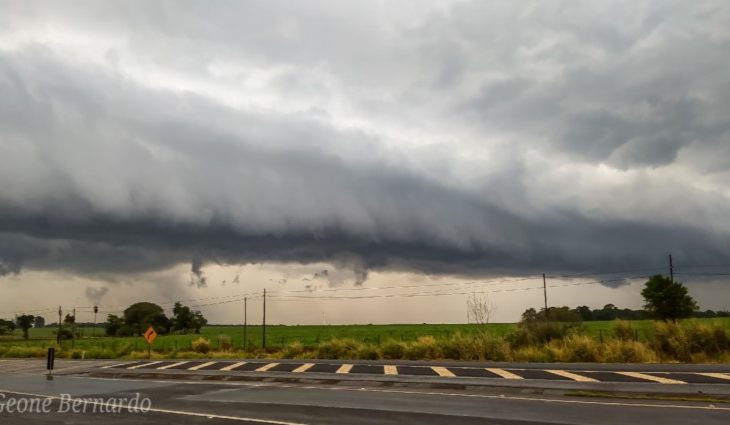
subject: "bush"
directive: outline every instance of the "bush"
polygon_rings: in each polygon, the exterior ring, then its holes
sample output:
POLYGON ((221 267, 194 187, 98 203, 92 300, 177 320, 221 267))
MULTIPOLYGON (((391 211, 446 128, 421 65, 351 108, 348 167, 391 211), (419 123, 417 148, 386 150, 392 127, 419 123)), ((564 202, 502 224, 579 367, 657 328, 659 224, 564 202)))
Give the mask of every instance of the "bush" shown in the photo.
POLYGON ((617 339, 612 339, 604 342, 604 354, 603 361, 608 362, 637 363, 645 363, 656 362, 658 359, 656 354, 646 343, 638 341, 628 341, 617 339))
POLYGON ((378 347, 368 344, 364 345, 358 350, 357 355, 358 358, 364 360, 376 360, 381 358, 381 354, 377 348, 378 347))
POLYGON ((553 358, 558 361, 563 362, 598 362, 602 361, 602 357, 600 349, 600 344, 590 337, 583 335, 571 335, 564 339, 552 341, 549 345, 549 349, 553 358))
POLYGON ((296 341, 296 342, 291 343, 284 347, 281 352, 282 358, 298 358, 304 353, 305 349, 301 342, 296 341))
POLYGON ((392 340, 392 339, 385 342, 381 347, 381 351, 383 358, 388 359, 400 359, 404 358, 406 347, 404 343, 400 341, 392 340))
POLYGON ((626 341, 634 339, 634 331, 631 326, 630 322, 622 320, 616 320, 613 328, 614 334, 617 338, 621 340, 626 341))
POLYGON ((403 354, 404 358, 412 360, 431 359, 436 359, 441 358, 441 353, 435 338, 432 336, 421 336, 415 341, 405 345, 405 349, 403 354))
POLYGON ((334 338, 330 340, 319 344, 317 348, 318 357, 325 359, 348 359, 357 358, 357 354, 361 347, 361 344, 355 341, 347 339, 340 339, 334 338))
POLYGON ((219 343, 219 349, 223 351, 229 351, 232 349, 233 345, 232 341, 230 337, 226 335, 219 335, 218 339, 219 343))
POLYGON ((204 338, 200 337, 192 342, 191 344, 192 350, 198 353, 206 354, 206 353, 210 352, 211 348, 211 346, 210 341, 204 338))
POLYGON ((537 320, 533 321, 525 321, 521 322, 517 331, 509 336, 510 341, 513 347, 523 347, 543 344, 555 340, 561 340, 571 334, 576 327, 578 323, 565 323, 547 322, 537 320))

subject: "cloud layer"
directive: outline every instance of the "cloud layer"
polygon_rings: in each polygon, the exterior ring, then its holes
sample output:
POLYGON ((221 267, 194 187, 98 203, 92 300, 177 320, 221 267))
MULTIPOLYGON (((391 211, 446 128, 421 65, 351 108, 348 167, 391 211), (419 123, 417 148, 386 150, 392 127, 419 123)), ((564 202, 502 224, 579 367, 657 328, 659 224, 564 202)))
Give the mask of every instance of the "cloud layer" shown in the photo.
POLYGON ((244 263, 261 261, 330 262, 365 276, 370 268, 419 270, 431 273, 522 273, 557 270, 606 270, 657 265, 669 251, 685 262, 730 264, 730 80, 726 72, 730 63, 730 7, 721 1, 675 2, 661 0, 610 6, 602 2, 544 1, 518 5, 482 2, 406 2, 320 3, 306 2, 216 3, 80 2, 69 5, 6 1, 0 11, 0 275, 28 268, 100 275, 154 270, 190 262, 196 286, 206 284, 201 268, 206 262, 244 263))

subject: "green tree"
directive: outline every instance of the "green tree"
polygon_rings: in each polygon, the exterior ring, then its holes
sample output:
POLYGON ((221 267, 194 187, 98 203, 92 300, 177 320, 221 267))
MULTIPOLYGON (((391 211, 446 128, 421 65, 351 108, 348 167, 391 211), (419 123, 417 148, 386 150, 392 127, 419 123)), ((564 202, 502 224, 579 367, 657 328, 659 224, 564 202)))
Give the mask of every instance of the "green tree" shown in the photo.
POLYGON ((125 324, 122 318, 116 315, 108 315, 107 319, 104 325, 106 335, 111 336, 117 336, 119 329, 125 324))
POLYGON ((687 288, 681 283, 661 275, 654 275, 646 283, 642 292, 645 302, 644 308, 657 319, 668 321, 670 320, 675 321, 678 319, 691 316, 698 308, 697 304, 689 294, 687 288))
POLYGON ((169 332, 169 321, 161 307, 155 304, 147 302, 140 302, 132 305, 125 310, 123 314, 125 325, 131 328, 133 334, 140 335, 145 332, 149 326, 153 326, 157 333, 161 334, 165 334, 169 332))
POLYGON ((201 327, 208 323, 200 311, 193 311, 188 306, 184 306, 179 302, 175 302, 173 309, 173 317, 171 321, 172 327, 173 330, 185 333, 192 331, 199 333, 201 327))
POLYGON ((16 327, 15 323, 11 320, 8 320, 0 319, 0 335, 8 335, 12 334, 16 327))
POLYGON ((17 326, 23 331, 23 335, 24 339, 29 339, 28 331, 32 326, 34 322, 35 317, 32 315, 24 315, 18 316, 16 319, 17 326))

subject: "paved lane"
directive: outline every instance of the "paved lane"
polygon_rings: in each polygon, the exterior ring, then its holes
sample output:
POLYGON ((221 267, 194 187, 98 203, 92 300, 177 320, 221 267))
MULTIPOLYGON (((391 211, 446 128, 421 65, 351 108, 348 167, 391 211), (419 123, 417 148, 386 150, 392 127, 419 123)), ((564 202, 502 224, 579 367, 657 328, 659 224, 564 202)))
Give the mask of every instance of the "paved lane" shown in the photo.
POLYGON ((490 424, 519 425, 553 423, 562 424, 613 424, 617 423, 672 424, 700 423, 704 425, 727 424, 730 419, 730 406, 680 402, 631 401, 572 398, 560 395, 524 395, 520 391, 502 392, 467 390, 428 390, 413 388, 357 388, 336 386, 259 383, 164 382, 128 379, 115 380, 65 376, 50 381, 29 375, 1 375, 0 392, 4 397, 51 396, 67 393, 76 398, 117 398, 138 393, 152 401, 152 409, 149 413, 79 414, 10 414, 0 411, 0 424, 44 423, 117 424, 158 423, 163 424, 204 423, 264 423, 285 425, 306 424, 380 424, 414 423, 430 425, 453 424, 490 424))

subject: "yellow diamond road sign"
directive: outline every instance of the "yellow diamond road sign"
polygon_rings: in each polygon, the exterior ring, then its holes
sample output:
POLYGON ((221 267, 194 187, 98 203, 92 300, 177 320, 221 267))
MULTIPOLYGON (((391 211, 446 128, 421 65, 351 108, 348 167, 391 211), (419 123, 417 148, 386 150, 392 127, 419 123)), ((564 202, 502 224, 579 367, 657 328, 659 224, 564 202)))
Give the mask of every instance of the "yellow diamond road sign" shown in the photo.
POLYGON ((151 325, 143 335, 148 344, 152 344, 153 340, 156 338, 157 334, 155 330, 154 330, 152 326, 151 325))

